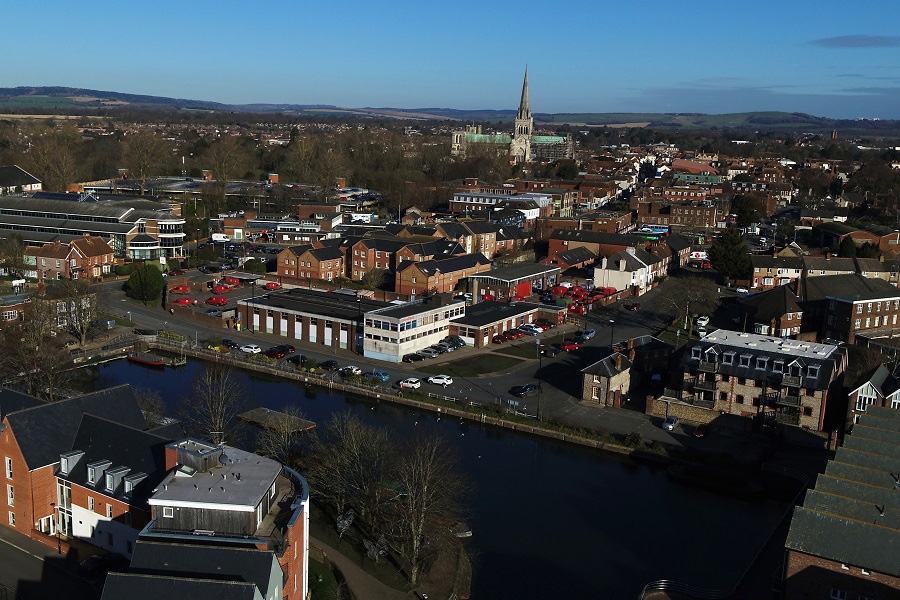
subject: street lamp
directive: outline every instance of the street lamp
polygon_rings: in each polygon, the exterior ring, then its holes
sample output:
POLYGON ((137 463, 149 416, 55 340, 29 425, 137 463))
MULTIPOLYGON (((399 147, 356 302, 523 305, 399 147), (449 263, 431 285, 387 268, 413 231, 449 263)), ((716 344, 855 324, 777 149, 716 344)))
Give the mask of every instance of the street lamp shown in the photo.
POLYGON ((614 326, 615 322, 614 319, 609 319, 610 327, 611 327, 610 340, 610 345, 611 349, 613 347, 614 339, 614 326))
POLYGON ((541 409, 542 391, 542 387, 539 375, 542 368, 541 340, 536 338, 536 349, 539 362, 539 367, 535 377, 537 381, 538 389, 538 395, 536 417, 539 422, 541 419, 541 409))
POLYGON ((363 353, 362 345, 360 342, 364 331, 362 314, 361 297, 357 295, 356 301, 358 308, 358 320, 355 333, 354 331, 356 340, 358 353, 361 354, 363 353))

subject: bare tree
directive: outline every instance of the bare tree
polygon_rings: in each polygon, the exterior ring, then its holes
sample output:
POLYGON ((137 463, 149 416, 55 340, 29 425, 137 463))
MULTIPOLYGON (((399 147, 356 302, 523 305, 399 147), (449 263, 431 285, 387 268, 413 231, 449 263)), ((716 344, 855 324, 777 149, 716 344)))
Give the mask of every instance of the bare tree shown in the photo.
POLYGON ((181 414, 190 431, 195 435, 210 439, 215 444, 220 444, 235 437, 239 426, 237 418, 245 405, 247 396, 244 386, 237 378, 231 368, 220 364, 213 364, 205 367, 194 379, 190 395, 182 400, 181 414))
POLYGON ((78 149, 81 142, 81 134, 71 123, 63 126, 38 130, 33 134, 33 141, 28 154, 28 161, 32 167, 34 174, 42 181, 44 189, 51 191, 66 191, 68 185, 77 179, 78 149))
POLYGON ((162 137, 152 132, 142 131, 128 136, 125 140, 125 148, 124 159, 129 171, 140 183, 140 194, 144 195, 146 187, 146 182, 149 176, 157 174, 171 156, 171 145, 162 137))
POLYGON ((701 277, 669 277, 660 287, 660 302, 674 311, 674 322, 683 320, 685 329, 689 327, 689 320, 694 313, 712 313, 718 304, 718 286, 709 279, 701 277))
POLYGON ((14 233, 0 240, 0 258, 14 277, 21 278, 24 274, 25 269, 24 254, 25 246, 21 236, 18 233, 14 233))
POLYGON ((384 284, 386 276, 386 272, 384 269, 372 268, 364 274, 361 280, 366 289, 374 290, 379 288, 384 284))
POLYGON ((78 339, 79 345, 85 345, 89 333, 97 318, 98 313, 96 293, 92 289, 89 283, 84 280, 64 280, 58 290, 59 305, 65 321, 65 327, 78 339))
POLYGON ((139 407, 144 415, 149 427, 152 429, 158 427, 163 424, 165 417, 165 405, 159 391, 138 386, 133 386, 134 394, 139 407))
POLYGON ((54 336, 58 315, 58 302, 37 297, 27 306, 25 319, 20 325, 4 328, 3 333, 4 360, 0 362, 0 367, 6 377, 24 384, 28 394, 50 401, 61 399, 71 377, 71 359, 58 338, 54 336))
POLYGON ((211 144, 206 154, 206 158, 210 163, 211 167, 219 188, 220 198, 223 208, 225 204, 225 200, 228 182, 237 178, 249 163, 250 157, 237 136, 228 135, 220 138, 211 144))
POLYGON ((418 584, 424 562, 426 540, 434 540, 436 544, 442 539, 453 535, 450 529, 460 513, 460 503, 466 487, 453 449, 442 435, 434 431, 417 430, 416 434, 407 442, 399 455, 399 462, 396 472, 396 480, 403 492, 396 503, 398 520, 396 530, 402 552, 408 564, 410 582, 414 585, 418 584))
POLYGON ((296 467, 298 463, 302 445, 306 432, 297 429, 298 421, 305 420, 305 416, 299 407, 291 405, 281 410, 282 416, 272 420, 264 425, 257 438, 257 447, 259 452, 287 466, 296 467))

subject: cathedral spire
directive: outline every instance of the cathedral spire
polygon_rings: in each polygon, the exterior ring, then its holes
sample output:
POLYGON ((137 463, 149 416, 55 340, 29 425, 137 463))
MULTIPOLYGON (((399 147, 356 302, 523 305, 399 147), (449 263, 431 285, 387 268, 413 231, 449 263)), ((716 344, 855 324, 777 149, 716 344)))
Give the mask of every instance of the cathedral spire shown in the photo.
POLYGON ((531 119, 531 112, 529 99, 528 80, 528 70, 526 66, 522 90, 520 104, 517 115, 517 119, 531 119))

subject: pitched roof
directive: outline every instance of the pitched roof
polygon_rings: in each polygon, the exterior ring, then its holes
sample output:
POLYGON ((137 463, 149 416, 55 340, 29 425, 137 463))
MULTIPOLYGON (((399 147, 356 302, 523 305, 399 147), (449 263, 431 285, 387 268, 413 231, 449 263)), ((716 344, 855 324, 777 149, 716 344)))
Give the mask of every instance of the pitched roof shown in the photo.
POLYGON ((492 262, 481 253, 470 254, 439 259, 418 262, 412 261, 404 261, 398 266, 397 271, 401 272, 415 265, 424 274, 429 276, 438 272, 445 273, 455 272, 491 263, 492 262))
POLYGON ((782 256, 760 255, 754 254, 750 256, 751 263, 754 269, 776 269, 780 268, 784 269, 803 270, 803 260, 795 256, 782 256))
POLYGON ((646 244, 646 240, 638 235, 624 234, 615 234, 582 230, 571 230, 557 229, 551 234, 550 239, 588 242, 609 245, 632 246, 642 246, 646 244))
POLYGON ((801 259, 807 271, 845 271, 851 274, 857 270, 853 258, 841 257, 806 256, 801 259))
POLYGON ((28 408, 45 405, 46 402, 35 397, 7 388, 0 388, 0 421, 9 414, 21 410, 28 408))
POLYGON ((306 250, 303 254, 310 253, 317 261, 334 260, 344 258, 345 255, 343 250, 338 247, 326 247, 324 248, 311 248, 306 250))
POLYGON ((84 257, 97 257, 113 253, 113 249, 109 245, 102 237, 94 236, 86 236, 73 241, 72 244, 84 257))
POLYGON ((42 183, 37 178, 16 165, 10 166, 0 166, 0 187, 13 187, 31 185, 42 183))
POLYGON ((803 299, 808 302, 830 298, 849 302, 900 298, 900 289, 895 285, 881 279, 864 277, 855 273, 848 274, 811 277, 807 278, 803 287, 803 299))
POLYGON ((789 313, 801 313, 802 310, 798 303, 798 298, 786 284, 746 298, 741 304, 749 313, 753 314, 756 320, 767 322, 780 318, 789 313))
POLYGON ((474 234, 480 234, 497 233, 502 226, 496 223, 488 221, 468 221, 462 224, 474 234))
POLYGON ((619 352, 613 352, 602 359, 583 369, 581 372, 586 374, 601 375, 599 376, 610 378, 631 368, 632 363, 627 356, 619 352))
POLYGON ((194 600, 252 600, 259 597, 256 586, 250 582, 232 581, 224 581, 212 579, 167 577, 169 576, 114 572, 108 575, 103 586, 102 600, 158 600, 162 598, 190 598, 194 600))
POLYGON ((858 272, 879 272, 886 273, 892 270, 880 260, 873 258, 855 258, 858 272))
POLYGON ((132 388, 125 384, 65 400, 35 406, 10 413, 6 416, 29 470, 45 466, 59 461, 59 455, 70 450, 81 422, 81 418, 85 413, 100 416, 142 431, 147 429, 146 421, 137 404, 132 388))
POLYGON ((682 236, 677 234, 670 234, 664 238, 669 247, 676 253, 682 250, 690 248, 691 244, 689 240, 682 236))
POLYGON ((598 256, 587 247, 580 246, 557 254, 557 260, 569 265, 596 260, 598 256))
POLYGON ((437 225, 437 230, 445 236, 452 239, 456 239, 468 237, 472 234, 462 223, 441 223, 437 225))
POLYGON ((62 260, 67 258, 70 251, 68 244, 56 243, 52 243, 41 246, 30 246, 25 248, 24 255, 33 256, 44 258, 58 259, 62 260))

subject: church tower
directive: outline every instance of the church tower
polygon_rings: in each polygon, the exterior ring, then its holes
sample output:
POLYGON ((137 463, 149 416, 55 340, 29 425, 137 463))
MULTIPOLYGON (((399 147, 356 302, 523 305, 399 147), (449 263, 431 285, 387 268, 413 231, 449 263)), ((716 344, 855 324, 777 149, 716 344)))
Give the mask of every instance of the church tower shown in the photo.
POLYGON ((527 65, 526 67, 520 102, 515 121, 515 130, 510 147, 510 152, 515 158, 516 162, 526 162, 530 160, 531 148, 531 139, 533 128, 533 119, 529 100, 528 77, 527 65))

